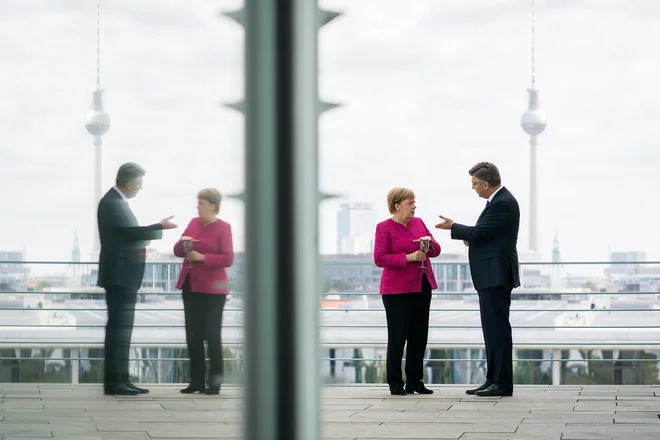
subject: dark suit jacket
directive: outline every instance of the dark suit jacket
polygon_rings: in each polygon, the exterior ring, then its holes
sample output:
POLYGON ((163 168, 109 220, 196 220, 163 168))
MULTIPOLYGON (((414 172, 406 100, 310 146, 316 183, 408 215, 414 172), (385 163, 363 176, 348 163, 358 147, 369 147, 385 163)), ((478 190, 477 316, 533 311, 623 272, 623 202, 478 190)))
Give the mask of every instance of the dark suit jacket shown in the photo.
POLYGON ((469 261, 473 283, 476 290, 500 286, 512 289, 520 286, 518 256, 516 247, 519 228, 520 212, 518 202, 506 188, 502 187, 487 205, 474 226, 470 226, 454 223, 451 230, 451 235, 453 239, 469 241, 469 261))
POLYGON ((150 240, 162 238, 162 227, 159 223, 141 227, 129 206, 116 189, 111 188, 99 202, 97 214, 101 249, 99 259, 98 287, 122 287, 137 291, 141 285, 144 274, 146 254, 146 247, 150 240))

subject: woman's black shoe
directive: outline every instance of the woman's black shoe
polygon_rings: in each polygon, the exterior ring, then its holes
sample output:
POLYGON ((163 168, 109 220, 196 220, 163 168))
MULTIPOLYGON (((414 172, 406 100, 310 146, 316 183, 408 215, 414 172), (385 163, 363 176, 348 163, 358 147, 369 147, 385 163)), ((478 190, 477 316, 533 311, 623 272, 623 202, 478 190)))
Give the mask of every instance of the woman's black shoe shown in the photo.
POLYGON ((191 383, 187 388, 180 390, 181 393, 185 394, 189 394, 198 393, 196 392, 202 393, 206 391, 206 387, 204 384, 200 385, 194 384, 191 383))
POLYGON ((215 395, 219 394, 221 387, 220 385, 210 385, 207 389, 206 387, 205 394, 208 395, 215 395))

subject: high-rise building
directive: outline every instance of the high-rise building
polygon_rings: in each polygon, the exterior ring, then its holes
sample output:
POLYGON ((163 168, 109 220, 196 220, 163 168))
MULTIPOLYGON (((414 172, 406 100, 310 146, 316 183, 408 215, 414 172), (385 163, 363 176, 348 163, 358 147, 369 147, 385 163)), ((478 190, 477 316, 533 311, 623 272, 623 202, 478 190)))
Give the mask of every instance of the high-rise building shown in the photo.
POLYGON ((100 242, 96 218, 96 213, 98 204, 101 198, 102 190, 102 137, 109 129, 111 124, 109 115, 104 111, 103 102, 103 94, 104 90, 100 84, 100 0, 97 0, 97 26, 96 67, 96 86, 93 92, 93 97, 91 109, 87 114, 85 126, 88 132, 94 136, 95 175, 94 182, 93 231, 94 231, 93 246, 93 255, 97 257, 100 250, 100 242))
POLYGON ((18 286, 25 278, 29 271, 29 270, 24 263, 25 259, 24 252, 18 251, 12 251, 0 250, 0 291, 16 291, 18 286))
POLYGON ((375 215, 371 208, 371 205, 364 203, 342 203, 337 213, 337 254, 356 254, 369 253, 373 251, 373 246, 375 230, 375 215))
POLYGON ((645 252, 639 251, 626 251, 622 252, 612 252, 610 255, 610 261, 613 263, 632 263, 630 264, 624 264, 623 267, 633 267, 637 263, 645 262, 647 260, 647 256, 645 252))
POLYGON ((610 252, 610 266, 605 268, 605 272, 608 276, 618 278, 620 282, 632 284, 642 282, 644 276, 653 275, 654 282, 657 284, 658 267, 644 264, 647 260, 647 256, 645 252, 639 251, 620 251, 620 252, 610 252), (637 276, 642 276, 642 279, 633 279, 637 276))
POLYGON ((28 272, 23 262, 25 261, 24 252, 20 251, 14 251, 0 250, 0 274, 24 274, 28 272))

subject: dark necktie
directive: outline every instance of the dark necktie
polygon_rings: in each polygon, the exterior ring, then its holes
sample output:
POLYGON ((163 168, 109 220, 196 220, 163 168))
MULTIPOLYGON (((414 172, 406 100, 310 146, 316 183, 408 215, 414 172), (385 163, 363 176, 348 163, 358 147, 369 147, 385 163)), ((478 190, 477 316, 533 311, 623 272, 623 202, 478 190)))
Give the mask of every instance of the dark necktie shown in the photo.
POLYGON ((490 202, 488 200, 486 204, 486 205, 482 211, 482 212, 479 217, 478 216, 477 222, 482 218, 490 202))

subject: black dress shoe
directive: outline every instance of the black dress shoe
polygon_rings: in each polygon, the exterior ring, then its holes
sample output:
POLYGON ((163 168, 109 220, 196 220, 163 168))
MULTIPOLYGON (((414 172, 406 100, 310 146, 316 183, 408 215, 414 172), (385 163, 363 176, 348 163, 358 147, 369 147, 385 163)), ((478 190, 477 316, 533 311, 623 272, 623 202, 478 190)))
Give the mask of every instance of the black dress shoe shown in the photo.
POLYGON ((105 395, 134 396, 140 393, 136 390, 132 389, 128 387, 124 384, 116 384, 118 385, 106 386, 104 387, 104 391, 105 395))
POLYGON ((206 389, 204 393, 204 394, 209 395, 215 395, 219 394, 221 387, 221 385, 209 385, 206 389))
POLYGON ((406 395, 408 394, 404 388, 402 387, 400 388, 390 388, 390 391, 392 395, 406 395))
POLYGON ((149 390, 144 388, 140 388, 133 384, 129 382, 128 382, 125 384, 127 388, 137 391, 140 394, 148 394, 149 392, 149 390))
POLYGON ((494 384, 484 390, 476 391, 476 396, 513 396, 513 391, 507 388, 502 387, 494 384))
POLYGON ((466 390, 465 393, 469 395, 475 395, 477 391, 481 391, 486 389, 490 387, 493 384, 488 384, 486 383, 477 388, 466 390))
POLYGON ((179 391, 184 394, 203 393, 206 391, 206 385, 204 384, 198 384, 192 383, 186 388, 179 391))
POLYGON ((434 391, 427 388, 425 386, 422 381, 421 381, 416 384, 413 386, 406 385, 405 390, 408 394, 413 394, 416 392, 419 394, 432 394, 435 392, 434 391))

